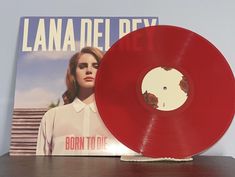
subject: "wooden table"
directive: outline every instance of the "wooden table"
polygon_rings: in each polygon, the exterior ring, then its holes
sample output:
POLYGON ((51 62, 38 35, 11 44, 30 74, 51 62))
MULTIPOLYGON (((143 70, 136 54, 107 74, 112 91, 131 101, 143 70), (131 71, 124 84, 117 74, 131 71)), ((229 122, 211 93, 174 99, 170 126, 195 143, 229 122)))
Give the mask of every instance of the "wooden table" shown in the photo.
POLYGON ((189 162, 122 162, 119 157, 46 157, 24 156, 11 156, 5 155, 0 158, 0 177, 145 177, 149 176, 156 177, 156 176, 163 177, 235 177, 235 159, 231 157, 207 156, 196 156, 193 161, 189 162))

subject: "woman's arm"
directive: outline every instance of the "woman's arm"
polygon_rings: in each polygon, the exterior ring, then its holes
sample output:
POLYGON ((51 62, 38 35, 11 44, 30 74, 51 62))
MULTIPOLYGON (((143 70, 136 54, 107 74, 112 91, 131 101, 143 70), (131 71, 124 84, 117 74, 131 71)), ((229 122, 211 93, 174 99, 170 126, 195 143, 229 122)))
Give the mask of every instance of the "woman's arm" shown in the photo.
POLYGON ((38 133, 37 144, 36 151, 36 155, 51 155, 52 153, 52 135, 53 129, 54 115, 54 110, 52 109, 48 111, 47 111, 43 117, 41 121, 41 122, 38 133))

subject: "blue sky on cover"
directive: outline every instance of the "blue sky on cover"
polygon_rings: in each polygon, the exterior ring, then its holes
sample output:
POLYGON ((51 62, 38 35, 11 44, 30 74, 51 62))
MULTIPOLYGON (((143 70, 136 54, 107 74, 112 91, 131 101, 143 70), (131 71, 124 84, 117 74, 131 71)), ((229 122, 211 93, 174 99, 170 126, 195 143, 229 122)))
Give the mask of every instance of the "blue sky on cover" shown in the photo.
MULTIPOLYGON (((20 26, 19 43, 19 54, 17 60, 16 90, 15 93, 15 108, 22 107, 47 107, 51 102, 55 102, 59 99, 61 99, 61 96, 66 89, 65 84, 65 75, 68 63, 70 58, 76 51, 40 51, 24 52, 22 51, 23 33, 23 22, 25 18, 29 18, 29 29, 27 45, 29 46, 33 46, 37 30, 38 22, 40 17, 24 17, 24 18, 21 18, 20 26)), ((76 49, 79 50, 80 32, 80 25, 81 17, 42 17, 41 18, 45 19, 45 24, 46 42, 49 37, 49 22, 50 18, 56 18, 54 19, 62 18, 62 41, 64 40, 63 37, 65 32, 66 24, 68 19, 73 19, 74 29, 74 33, 76 44, 76 49)), ((88 18, 93 21, 95 18, 110 19, 110 46, 118 40, 119 36, 118 17, 82 17, 83 18, 88 18)), ((103 33, 105 27, 102 23, 99 27, 99 31, 103 33)), ((99 42, 99 46, 104 46, 104 38, 100 38, 99 42)), ((145 18, 149 19, 156 18, 158 17, 140 17, 141 19, 145 18)), ((129 17, 122 17, 120 18, 133 19, 129 17)), ((144 27, 141 23, 138 28, 144 27)))

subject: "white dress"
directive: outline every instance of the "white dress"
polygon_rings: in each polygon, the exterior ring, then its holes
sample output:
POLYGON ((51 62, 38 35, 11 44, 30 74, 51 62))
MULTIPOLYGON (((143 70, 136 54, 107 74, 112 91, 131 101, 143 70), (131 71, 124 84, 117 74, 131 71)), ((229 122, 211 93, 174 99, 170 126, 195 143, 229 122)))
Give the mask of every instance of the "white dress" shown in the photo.
POLYGON ((72 103, 66 105, 53 108, 46 112, 42 119, 39 129, 37 144, 36 155, 125 155, 136 154, 115 139, 105 126, 97 111, 96 106, 94 102, 88 105, 76 98, 72 103))

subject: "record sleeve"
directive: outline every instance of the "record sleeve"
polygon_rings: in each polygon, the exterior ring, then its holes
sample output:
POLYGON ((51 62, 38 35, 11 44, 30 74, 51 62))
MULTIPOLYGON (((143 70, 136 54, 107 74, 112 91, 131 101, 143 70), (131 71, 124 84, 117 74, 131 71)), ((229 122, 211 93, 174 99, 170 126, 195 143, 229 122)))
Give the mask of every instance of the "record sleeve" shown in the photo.
POLYGON ((106 51, 119 39, 131 31, 148 26, 153 26, 158 25, 158 17, 22 17, 20 23, 17 65, 16 85, 11 137, 10 155, 97 155, 106 156, 135 154, 133 151, 126 147, 115 138, 112 135, 105 126, 97 111, 94 99, 94 83, 96 70, 98 69, 100 60, 106 51))

